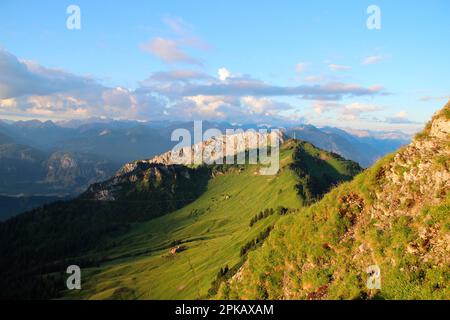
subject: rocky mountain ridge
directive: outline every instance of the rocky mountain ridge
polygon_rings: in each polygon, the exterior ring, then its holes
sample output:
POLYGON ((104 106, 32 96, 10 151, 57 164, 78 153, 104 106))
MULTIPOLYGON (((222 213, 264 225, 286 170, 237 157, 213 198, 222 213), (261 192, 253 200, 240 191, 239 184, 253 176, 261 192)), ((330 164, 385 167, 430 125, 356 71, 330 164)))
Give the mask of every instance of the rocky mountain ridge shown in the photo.
POLYGON ((249 147, 257 145, 258 141, 270 141, 276 138, 280 144, 284 142, 284 136, 280 131, 276 131, 269 133, 262 133, 251 131, 212 138, 193 145, 169 151, 151 159, 134 161, 126 164, 109 180, 91 185, 83 196, 100 201, 113 201, 118 199, 118 196, 126 185, 135 184, 142 181, 155 186, 160 185, 162 180, 175 181, 180 177, 189 180, 196 165, 205 164, 211 164, 220 159, 227 156, 232 156, 249 150, 249 147), (200 159, 201 163, 194 164, 194 159, 199 155, 204 157, 200 159))
POLYGON ((222 289, 220 297, 234 299, 362 299, 371 298, 394 299, 449 299, 450 233, 450 119, 450 102, 444 108, 435 114, 422 133, 418 134, 412 143, 391 155, 387 156, 349 182, 336 187, 319 202, 278 224, 263 247, 250 256, 247 262, 222 289), (367 269, 372 266, 379 268, 381 283, 379 288, 368 287, 368 276, 367 269))
POLYGON ((211 164, 225 157, 229 157, 249 150, 265 143, 270 146, 270 141, 277 141, 280 145, 286 140, 285 135, 280 131, 273 131, 269 133, 262 133, 254 131, 247 131, 230 135, 224 135, 208 139, 193 145, 171 150, 148 160, 140 160, 126 164, 118 171, 118 175, 130 172, 139 166, 146 163, 151 164, 158 164, 171 165, 176 164, 189 166, 193 164, 211 164))

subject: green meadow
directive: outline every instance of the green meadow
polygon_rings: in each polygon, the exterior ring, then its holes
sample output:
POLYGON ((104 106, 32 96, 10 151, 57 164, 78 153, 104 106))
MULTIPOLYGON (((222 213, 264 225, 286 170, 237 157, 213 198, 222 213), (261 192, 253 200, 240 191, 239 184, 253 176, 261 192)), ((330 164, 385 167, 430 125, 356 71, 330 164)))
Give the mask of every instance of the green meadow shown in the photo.
MULTIPOLYGON (((247 165, 211 179, 206 192, 195 201, 179 210, 144 223, 137 223, 126 235, 114 239, 114 248, 102 254, 104 259, 108 261, 99 267, 82 270, 82 290, 67 293, 67 298, 104 299, 192 299, 205 298, 218 271, 226 265, 231 267, 240 261, 240 249, 244 244, 253 239, 263 230, 277 221, 281 215, 275 214, 259 221, 250 228, 249 223, 251 218, 266 208, 276 208, 280 206, 296 209, 302 205, 295 188, 297 176, 288 168, 292 161, 293 148, 280 151, 281 169, 276 176, 266 176, 258 175, 258 168, 253 165, 247 165), (186 247, 184 251, 174 254, 169 253, 170 248, 179 243, 186 247)), ((91 255, 99 255, 94 251, 91 255)))
POLYGON ((82 198, 51 204, 22 215, 3 225, 1 242, 9 244, 0 248, 0 253, 6 258, 0 264, 0 270, 9 276, 0 281, 0 288, 14 288, 8 296, 77 299, 207 299, 215 296, 222 283, 234 275, 246 261, 249 253, 261 247, 279 220, 285 217, 300 214, 299 209, 318 200, 335 185, 349 180, 362 169, 357 164, 302 141, 289 140, 280 147, 280 169, 276 175, 260 175, 260 165, 206 165, 196 168, 176 167, 176 172, 155 177, 146 171, 135 181, 125 183, 117 200, 106 202, 82 198), (65 272, 68 265, 79 265, 82 272, 82 290, 66 291, 65 280, 68 276, 65 272))

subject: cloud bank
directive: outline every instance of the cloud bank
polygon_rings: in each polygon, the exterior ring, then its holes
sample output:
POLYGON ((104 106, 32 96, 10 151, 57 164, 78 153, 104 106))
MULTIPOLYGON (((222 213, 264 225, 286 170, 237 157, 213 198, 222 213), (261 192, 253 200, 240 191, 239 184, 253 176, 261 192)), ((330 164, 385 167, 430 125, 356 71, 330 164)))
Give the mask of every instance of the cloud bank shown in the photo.
MULTIPOLYGON (((296 106, 276 100, 288 97, 317 101, 326 106, 325 102, 334 103, 347 98, 364 97, 387 94, 382 86, 367 86, 336 81, 318 84, 303 84, 295 86, 274 85, 248 76, 235 76, 226 68, 219 69, 217 75, 211 75, 203 71, 175 68, 168 71, 160 71, 152 73, 133 90, 120 87, 113 88, 105 86, 90 77, 80 76, 61 70, 49 68, 22 60, 3 49, 0 52, 0 114, 5 115, 31 116, 53 118, 79 118, 104 116, 114 118, 149 120, 188 120, 192 119, 219 120, 238 122, 254 122, 275 123, 298 121, 296 114, 296 106)), ((177 48, 175 44, 162 38, 148 45, 150 50, 168 63, 198 63, 181 52, 169 49, 177 48)), ((348 107, 356 112, 357 107, 348 107)))

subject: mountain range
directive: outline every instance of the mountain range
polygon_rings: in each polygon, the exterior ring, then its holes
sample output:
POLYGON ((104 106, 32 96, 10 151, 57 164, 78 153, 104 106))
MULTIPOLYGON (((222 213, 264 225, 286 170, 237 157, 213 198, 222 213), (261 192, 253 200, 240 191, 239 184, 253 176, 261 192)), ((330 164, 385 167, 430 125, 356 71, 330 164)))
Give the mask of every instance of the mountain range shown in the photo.
POLYGON ((416 136, 412 143, 381 159, 365 171, 355 162, 321 149, 306 141, 285 138, 280 148, 280 169, 275 176, 258 175, 261 164, 210 164, 184 165, 161 161, 165 156, 125 164, 113 177, 93 185, 75 199, 51 203, 0 223, 0 270, 3 276, 0 285, 2 298, 134 299, 445 299, 449 297, 449 217, 450 103, 437 113, 422 132, 416 136), (79 265, 83 271, 83 290, 70 291, 65 288, 66 267, 72 264, 79 265), (381 285, 375 288, 367 286, 374 269, 381 275, 381 285))
MULTIPOLYGON (((193 122, 144 122, 91 118, 93 119, 62 121, 57 122, 33 120, 25 121, 0 121, 0 194, 4 197, 11 197, 6 208, 0 202, 0 220, 23 211, 22 203, 34 204, 28 197, 38 196, 42 200, 48 197, 48 203, 58 197, 72 197, 84 192, 90 184, 104 180, 113 175, 123 164, 134 160, 151 158, 173 148, 177 142, 170 140, 173 130, 183 128, 193 133, 194 129, 193 122), (15 210, 13 203, 17 203, 15 210)), ((336 128, 317 128, 311 125, 302 125, 294 128, 281 128, 287 135, 311 142, 318 147, 339 154, 358 163, 365 168, 378 158, 406 143, 410 137, 392 132, 390 137, 380 136, 379 132, 352 133, 336 128)), ((216 128, 223 132, 227 129, 260 129, 255 125, 234 125, 224 122, 213 123, 205 121, 202 125, 204 130, 216 128)))
MULTIPOLYGON (((260 234, 283 215, 296 211, 298 207, 305 206, 319 198, 336 184, 348 180, 362 170, 357 163, 344 159, 338 155, 321 150, 306 142, 288 140, 281 146, 280 163, 281 169, 276 176, 264 176, 257 174, 260 165, 244 164, 239 165, 223 164, 188 166, 147 162, 127 164, 111 179, 93 185, 84 193, 73 200, 56 202, 20 215, 0 224, 0 252, 3 258, 0 268, 3 275, 2 291, 14 297, 61 296, 60 270, 67 264, 75 263, 91 270, 147 257, 149 270, 154 268, 150 276, 166 282, 171 272, 184 275, 176 278, 177 286, 161 287, 161 293, 146 290, 150 297, 166 297, 170 295, 184 297, 207 296, 214 270, 228 262, 241 259, 238 249, 260 234), (181 266, 170 262, 177 257, 165 254, 172 246, 182 246, 189 249, 185 251, 194 264, 207 264, 207 269, 196 270, 194 280, 202 283, 192 284, 192 271, 187 270, 184 257, 181 270, 175 271, 181 266), (250 229, 246 227, 254 215, 275 206, 271 213, 250 229), (19 285, 22 280, 31 284, 25 288, 19 285), (166 277, 161 277, 160 270, 165 270, 166 277), (6 287, 18 289, 4 291, 6 287), (184 285, 186 290, 178 289, 184 285), (210 245, 212 250, 205 251, 210 245), (38 249, 34 243, 40 243, 38 249)), ((115 289, 92 293, 92 297, 107 297, 114 298, 140 294, 133 289, 115 289)))
POLYGON ((386 154, 395 151, 401 146, 409 142, 411 137, 401 132, 386 132, 362 131, 329 127, 318 128, 311 125, 302 125, 292 128, 288 128, 286 132, 291 137, 307 141, 312 143, 318 147, 328 151, 334 152, 346 158, 357 162, 363 167, 369 167, 377 160, 386 154))

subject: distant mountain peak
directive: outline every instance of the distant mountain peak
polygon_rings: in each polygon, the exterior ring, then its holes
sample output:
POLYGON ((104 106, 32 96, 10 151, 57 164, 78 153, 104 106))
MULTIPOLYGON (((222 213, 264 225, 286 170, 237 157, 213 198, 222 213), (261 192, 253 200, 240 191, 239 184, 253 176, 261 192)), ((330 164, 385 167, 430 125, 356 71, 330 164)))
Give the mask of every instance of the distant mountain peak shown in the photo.
POLYGON ((139 164, 148 163, 170 165, 176 164, 180 165, 189 165, 193 164, 196 154, 200 152, 203 156, 202 163, 212 163, 226 156, 232 156, 245 151, 249 149, 249 142, 266 141, 270 142, 274 138, 278 139, 280 146, 286 139, 285 134, 280 131, 274 131, 267 133, 263 133, 252 131, 246 131, 243 133, 238 133, 231 135, 223 135, 219 137, 213 137, 209 139, 193 145, 171 150, 148 160, 140 160, 129 163, 125 165, 119 170, 118 174, 123 174, 133 171, 139 164), (234 144, 234 148, 229 146, 234 144))
POLYGON ((14 125, 18 127, 37 128, 49 128, 54 127, 57 125, 55 123, 50 120, 44 121, 43 121, 35 119, 31 120, 20 120, 13 123, 14 125))

